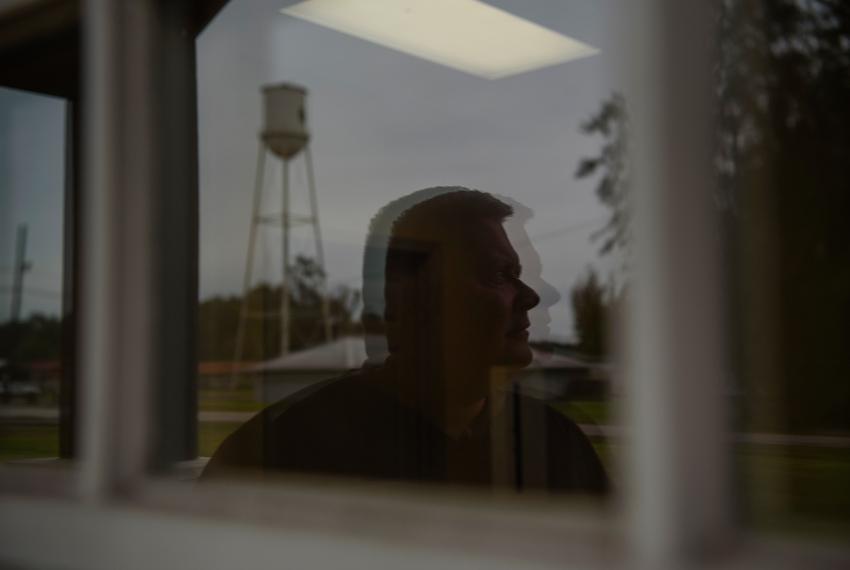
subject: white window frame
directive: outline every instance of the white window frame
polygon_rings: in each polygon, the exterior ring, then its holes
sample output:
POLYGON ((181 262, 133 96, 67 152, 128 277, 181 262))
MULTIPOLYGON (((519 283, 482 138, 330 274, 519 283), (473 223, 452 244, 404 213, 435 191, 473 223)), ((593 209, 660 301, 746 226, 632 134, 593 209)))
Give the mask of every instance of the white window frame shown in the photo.
POLYGON ((710 3, 700 0, 648 0, 624 3, 620 22, 634 142, 636 245, 634 296, 624 341, 628 453, 624 456, 622 504, 607 511, 544 498, 500 497, 383 488, 373 484, 319 485, 295 481, 283 486, 238 485, 188 490, 185 485, 147 475, 152 400, 146 389, 153 377, 156 292, 146 277, 158 261, 149 238, 157 222, 151 196, 155 113, 146 94, 156 88, 147 42, 158 23, 154 0, 85 0, 84 5, 88 137, 85 143, 86 170, 83 301, 79 376, 84 403, 80 436, 82 451, 77 470, 0 469, 0 510, 1 562, 28 567, 132 568, 175 567, 266 569, 273 566, 426 568, 607 567, 615 566, 678 567, 702 561, 711 552, 730 566, 810 567, 848 563, 849 552, 773 541, 734 528, 723 403, 724 354, 718 251, 710 217, 709 100, 710 3))

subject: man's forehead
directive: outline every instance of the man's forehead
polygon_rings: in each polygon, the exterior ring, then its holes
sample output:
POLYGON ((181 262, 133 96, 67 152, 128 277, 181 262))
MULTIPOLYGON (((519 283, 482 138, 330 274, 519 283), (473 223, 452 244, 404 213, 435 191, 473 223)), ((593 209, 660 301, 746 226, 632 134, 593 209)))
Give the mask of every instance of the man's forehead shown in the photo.
POLYGON ((464 227, 465 240, 466 244, 465 250, 476 257, 486 260, 499 261, 507 261, 518 264, 518 256, 507 235, 501 221, 493 219, 470 224, 464 227))

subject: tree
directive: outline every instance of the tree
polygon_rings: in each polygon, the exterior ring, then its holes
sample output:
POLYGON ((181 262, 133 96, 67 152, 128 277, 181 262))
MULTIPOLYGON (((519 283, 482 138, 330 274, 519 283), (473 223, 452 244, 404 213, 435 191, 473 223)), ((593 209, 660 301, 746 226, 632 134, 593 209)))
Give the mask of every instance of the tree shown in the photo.
POLYGON ((0 359, 16 363, 22 363, 41 360, 60 360, 62 348, 62 322, 56 317, 39 314, 33 314, 26 321, 7 322, 0 325, 0 359))
MULTIPOLYGON (((322 307, 324 272, 312 258, 298 255, 291 268, 290 327, 290 346, 292 350, 298 350, 325 342, 322 307)), ((247 311, 250 317, 246 322, 242 353, 244 360, 263 360, 278 355, 280 351, 280 311, 282 288, 261 282, 247 293, 247 311)), ((231 360, 236 353, 236 334, 243 303, 241 295, 217 296, 202 301, 199 306, 199 359, 204 360, 231 360)), ((328 304, 333 336, 358 332, 358 325, 352 320, 359 300, 359 293, 345 286, 337 286, 334 291, 328 293, 328 304)))
POLYGON ((843 0, 779 0, 748 2, 725 0, 720 3, 718 26, 721 39, 715 71, 718 117, 716 156, 720 197, 732 230, 731 265, 737 272, 733 282, 741 304, 733 313, 744 314, 748 309, 756 314, 740 336, 746 384, 752 391, 770 392, 783 404, 776 420, 762 427, 798 431, 850 428, 850 361, 845 353, 850 343, 850 233, 846 215, 850 212, 850 75, 850 3, 843 0), (767 342, 772 348, 766 351, 760 348, 767 342), (760 320, 759 313, 771 315, 760 320))
MULTIPOLYGON (((584 134, 601 136, 603 140, 599 153, 595 156, 582 158, 574 174, 577 179, 599 176, 595 192, 600 202, 609 209, 609 217, 605 227, 591 235, 591 241, 603 240, 599 251, 602 255, 618 253, 623 256, 623 269, 627 274, 631 260, 631 212, 629 190, 630 171, 627 152, 628 124, 625 99, 620 93, 614 93, 602 102, 597 112, 580 126, 584 134)), ((608 336, 615 298, 613 283, 607 295, 600 283, 594 270, 588 269, 587 276, 575 283, 571 291, 571 297, 576 333, 579 343, 579 350, 591 358, 601 359, 607 355, 608 336)))
POLYGON ((590 135, 599 135, 604 138, 600 151, 596 156, 583 158, 579 163, 575 174, 575 178, 584 178, 596 175, 600 177, 596 189, 596 195, 603 205, 607 206, 610 212, 608 221, 604 227, 593 235, 592 239, 603 239, 600 253, 605 254, 615 250, 620 250, 628 257, 631 238, 630 227, 631 213, 629 205, 629 170, 627 150, 628 128, 625 100, 621 94, 615 93, 603 101, 598 111, 580 126, 583 133, 590 135))
POLYGON ((588 269, 586 276, 575 283, 569 294, 574 316, 574 327, 578 342, 578 349, 583 355, 595 359, 600 359, 606 355, 609 314, 609 298, 604 289, 600 284, 594 269, 588 269))
MULTIPOLYGON (((727 240, 726 257, 734 303, 730 312, 742 384, 750 393, 770 393, 780 409, 773 419, 757 428, 799 431, 850 429, 850 361, 846 354, 850 340, 850 180, 850 3, 845 0, 717 0, 718 51, 713 71, 716 102, 716 122, 714 163, 717 180, 715 201, 727 240)), ((625 100, 615 93, 581 128, 585 133, 604 137, 599 155, 581 160, 576 177, 601 176, 596 193, 610 211, 609 222, 599 235, 604 236, 603 253, 622 248, 628 256, 630 214, 628 204, 628 165, 625 156, 628 127, 625 100)), ((750 403, 753 409, 764 403, 750 403)))

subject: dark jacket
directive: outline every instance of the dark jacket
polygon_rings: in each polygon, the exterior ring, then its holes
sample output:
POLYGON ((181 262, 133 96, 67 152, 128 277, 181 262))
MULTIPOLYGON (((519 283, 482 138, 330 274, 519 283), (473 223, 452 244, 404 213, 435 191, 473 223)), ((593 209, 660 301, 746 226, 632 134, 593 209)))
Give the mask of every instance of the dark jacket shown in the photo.
POLYGON ((268 407, 228 437, 218 449, 204 471, 201 479, 209 479, 241 468, 264 472, 279 471, 349 476, 372 479, 417 481, 569 491, 603 494, 609 490, 608 478, 591 444, 575 423, 543 402, 523 396, 512 397, 501 414, 495 415, 486 408, 465 434, 452 439, 425 418, 370 382, 368 371, 363 370, 307 388, 268 407))

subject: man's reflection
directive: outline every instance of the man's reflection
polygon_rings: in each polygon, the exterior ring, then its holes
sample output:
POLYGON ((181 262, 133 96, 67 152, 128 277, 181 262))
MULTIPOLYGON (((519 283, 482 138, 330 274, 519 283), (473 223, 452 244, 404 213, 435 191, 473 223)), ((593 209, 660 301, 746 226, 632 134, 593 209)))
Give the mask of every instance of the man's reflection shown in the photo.
POLYGON ((204 472, 205 478, 236 468, 295 471, 387 479, 533 487, 601 493, 608 489, 607 478, 591 445, 574 423, 540 402, 510 394, 510 375, 531 363, 529 311, 540 303, 540 296, 523 281, 520 260, 505 230, 505 223, 514 213, 512 206, 487 193, 455 187, 425 189, 385 206, 372 221, 364 261, 364 322, 369 359, 361 369, 311 387, 274 404, 239 429, 220 446, 204 472))

